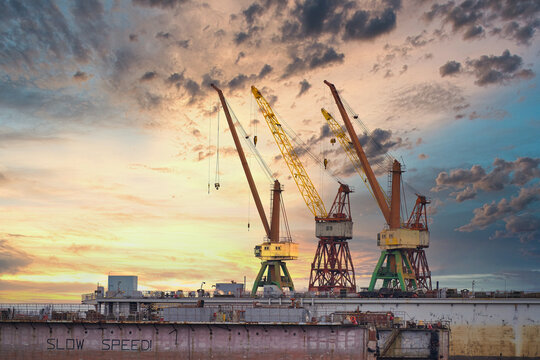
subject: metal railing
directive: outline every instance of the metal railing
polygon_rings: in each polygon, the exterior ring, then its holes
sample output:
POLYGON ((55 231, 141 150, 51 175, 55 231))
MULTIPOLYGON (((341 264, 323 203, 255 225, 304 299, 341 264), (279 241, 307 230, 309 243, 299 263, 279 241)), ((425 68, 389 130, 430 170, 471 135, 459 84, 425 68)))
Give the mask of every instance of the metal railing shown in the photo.
POLYGON ((93 305, 77 304, 41 304, 37 303, 9 304, 0 304, 0 320, 82 320, 92 318, 96 312, 93 305))

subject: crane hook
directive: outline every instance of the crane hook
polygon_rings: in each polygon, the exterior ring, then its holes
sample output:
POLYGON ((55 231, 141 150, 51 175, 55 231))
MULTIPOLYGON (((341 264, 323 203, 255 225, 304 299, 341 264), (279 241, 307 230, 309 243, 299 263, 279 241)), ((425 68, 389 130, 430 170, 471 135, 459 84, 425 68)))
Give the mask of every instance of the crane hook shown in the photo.
POLYGON ((328 160, 325 158, 324 161, 324 167, 326 171, 327 168, 328 160))

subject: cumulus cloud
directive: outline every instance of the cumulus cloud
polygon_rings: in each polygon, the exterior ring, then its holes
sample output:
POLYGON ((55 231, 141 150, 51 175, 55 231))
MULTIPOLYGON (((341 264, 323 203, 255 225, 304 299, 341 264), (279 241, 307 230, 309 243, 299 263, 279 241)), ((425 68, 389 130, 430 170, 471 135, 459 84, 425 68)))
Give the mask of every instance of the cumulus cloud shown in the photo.
POLYGON ((460 188, 479 181, 485 177, 486 173, 484 169, 479 165, 473 165, 470 170, 464 169, 458 169, 452 170, 449 175, 447 172, 443 172, 439 173, 436 179, 437 187, 431 190, 434 191, 439 191, 447 187, 452 186, 450 187, 460 188))
POLYGON ((454 61, 449 61, 439 69, 441 77, 463 73, 473 74, 476 78, 475 83, 480 86, 484 86, 494 84, 504 84, 512 80, 519 79, 529 79, 535 76, 534 72, 530 69, 522 69, 523 59, 517 55, 511 55, 509 51, 505 50, 500 56, 489 55, 484 55, 476 59, 468 59, 464 70, 461 63, 454 61))
POLYGON ((263 14, 265 10, 263 6, 262 6, 258 3, 252 3, 249 7, 242 12, 247 23, 247 24, 251 26, 258 16, 262 15, 263 14))
POLYGON ((172 36, 169 32, 165 32, 161 31, 157 33, 155 37, 158 39, 168 40, 173 37, 172 36))
MULTIPOLYGON (((377 62, 372 67, 371 72, 376 73, 384 69, 388 69, 385 73, 385 77, 390 77, 393 71, 398 69, 394 67, 394 63, 403 61, 404 60, 410 58, 410 54, 415 50, 424 47, 435 39, 427 36, 427 33, 424 29, 422 32, 416 35, 410 35, 400 44, 396 45, 386 44, 383 48, 383 53, 377 56, 377 62)), ((399 72, 400 75, 407 71, 409 65, 401 65, 399 72)), ((419 59, 425 59, 426 55, 425 54, 419 59)))
POLYGON ((286 17, 280 29, 280 39, 285 43, 307 38, 318 39, 326 36, 339 37, 345 41, 360 41, 371 40, 394 29, 396 25, 397 11, 401 6, 401 1, 384 1, 374 4, 372 8, 359 8, 358 4, 345 0, 308 0, 296 2, 286 17))
POLYGON ((445 110, 450 110, 456 107, 468 106, 460 88, 449 83, 445 83, 425 82, 406 86, 398 90, 392 100, 392 105, 401 111, 405 110, 413 112, 415 111, 432 112, 436 113, 445 110))
POLYGON ((475 83, 481 86, 492 84, 503 83, 515 79, 526 79, 534 77, 534 72, 529 69, 521 69, 523 61, 521 57, 517 55, 511 55, 509 51, 505 50, 501 56, 482 56, 478 59, 468 60, 467 64, 472 70, 477 79, 475 83))
POLYGON ((530 214, 518 215, 520 216, 512 215, 502 220, 505 222, 505 230, 497 230, 491 239, 502 238, 506 238, 519 237, 521 242, 525 243, 539 238, 540 232, 540 218, 534 216, 530 214))
POLYGON ((144 82, 145 81, 149 81, 155 79, 157 76, 157 72, 153 71, 149 71, 147 72, 141 76, 140 81, 144 82))
POLYGON ((466 200, 473 199, 476 197, 477 193, 473 186, 467 186, 466 188, 459 192, 449 194, 452 196, 455 196, 457 202, 462 202, 466 200))
POLYGON ((299 83, 300 87, 300 90, 297 96, 298 97, 302 96, 305 93, 313 86, 305 79, 304 79, 299 83))
POLYGON ((244 87, 246 82, 249 80, 249 77, 244 74, 238 74, 238 75, 229 81, 228 84, 227 84, 230 89, 233 90, 244 87))
POLYGON ((132 0, 133 4, 140 6, 153 7, 164 9, 170 9, 174 8, 179 5, 186 3, 189 0, 132 0))
POLYGON ((332 64, 343 63, 345 55, 336 51, 333 47, 320 43, 312 43, 300 49, 294 49, 294 51, 291 55, 291 62, 286 67, 282 78, 285 78, 302 73, 308 70, 325 67, 332 64), (300 54, 296 52, 300 50, 300 54))
POLYGON ((161 104, 162 100, 162 98, 160 95, 152 93, 148 91, 146 91, 138 96, 137 101, 139 105, 142 109, 149 110, 153 109, 157 107, 161 104))
POLYGON ((346 1, 312 0, 297 2, 291 12, 288 19, 284 23, 281 28, 281 38, 285 41, 306 37, 318 37, 325 33, 336 34, 341 30, 340 28, 347 14, 345 7, 346 1))
POLYGON ((32 257, 28 254, 23 251, 19 250, 11 245, 8 241, 4 239, 0 239, 0 273, 7 273, 14 274, 18 272, 23 268, 28 265, 32 262, 32 257))
POLYGON ((481 190, 486 191, 499 191, 504 189, 506 185, 512 184, 519 186, 523 186, 535 179, 540 178, 540 158, 521 157, 513 161, 508 161, 498 158, 495 159, 493 163, 494 168, 489 172, 479 165, 474 165, 470 169, 455 169, 447 173, 446 171, 439 173, 436 179, 436 186, 431 191, 440 191, 449 188, 461 189, 471 187, 471 190, 452 194, 460 197, 461 201, 469 199, 473 191, 481 190))
POLYGON ((374 15, 369 12, 362 10, 357 11, 350 20, 346 23, 344 39, 372 39, 382 34, 389 32, 395 28, 396 24, 396 14, 394 10, 390 8, 386 8, 381 15, 374 15))
POLYGON ((73 75, 73 79, 77 81, 83 82, 88 80, 89 78, 88 74, 84 72, 80 71, 78 71, 73 75))
POLYGON ((518 44, 523 44, 528 45, 533 37, 537 29, 540 25, 540 20, 536 20, 532 22, 524 25, 520 25, 517 21, 513 21, 505 25, 501 28, 496 28, 491 31, 492 34, 497 35, 503 38, 508 39, 515 39, 518 44))
POLYGON ((185 81, 184 72, 179 73, 177 72, 176 72, 172 74, 164 81, 169 84, 174 85, 178 88, 180 88, 182 86, 184 79, 185 81))
MULTIPOLYGON (((458 231, 467 232, 484 229, 495 222, 509 216, 514 216, 521 211, 527 208, 528 205, 540 199, 540 187, 536 186, 534 187, 521 189, 518 196, 513 198, 509 201, 505 198, 501 199, 498 203, 493 202, 489 204, 485 204, 480 208, 473 210, 474 216, 469 223, 457 229, 458 231)), ((518 229, 523 223, 514 221, 515 224, 508 227, 518 229)), ((510 221, 512 225, 512 220, 508 220, 507 225, 510 221)))
POLYGON ((262 79, 271 72, 273 71, 273 67, 271 65, 267 64, 265 64, 261 69, 258 75, 258 78, 261 79, 262 79))
MULTIPOLYGON (((6 68, 13 68, 35 70, 38 62, 45 60, 56 61, 69 57, 81 62, 87 62, 91 55, 91 49, 69 25, 67 19, 55 3, 46 0, 37 2, 22 3, 16 2, 5 2, 2 7, 3 18, 12 20, 0 22, 0 29, 3 39, 0 49, 0 66, 6 68)), ((76 2, 74 13, 78 15, 84 11, 77 11, 82 2, 76 2)))
POLYGON ((481 36, 486 33, 485 29, 491 29, 490 34, 498 34, 504 37, 514 40, 519 44, 525 44, 529 42, 537 28, 540 27, 540 22, 537 18, 537 15, 540 11, 540 5, 538 1, 532 0, 524 0, 520 1, 508 0, 495 1, 473 0, 464 0, 457 2, 453 1, 449 1, 445 3, 436 3, 432 5, 429 11, 424 14, 424 18, 430 22, 439 17, 445 24, 449 24, 454 33, 461 33, 465 40, 473 39, 481 36), (503 23, 502 29, 495 24, 503 23))
POLYGON ((439 70, 441 77, 447 76, 449 75, 453 75, 460 72, 461 68, 461 64, 459 62, 453 61, 448 61, 445 65, 441 66, 439 70))

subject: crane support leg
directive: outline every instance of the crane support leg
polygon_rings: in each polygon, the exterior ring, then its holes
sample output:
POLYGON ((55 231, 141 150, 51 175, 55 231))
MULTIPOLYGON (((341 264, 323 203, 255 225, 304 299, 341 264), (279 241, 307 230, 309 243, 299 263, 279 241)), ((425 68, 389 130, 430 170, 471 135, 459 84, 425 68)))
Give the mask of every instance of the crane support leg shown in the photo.
POLYGON ((392 250, 383 250, 373 273, 369 287, 369 291, 373 291, 375 287, 377 280, 383 280, 383 288, 388 288, 399 289, 402 291, 411 291, 417 289, 417 281, 413 266, 409 257, 408 250, 404 249, 396 249, 392 250))
POLYGON ((345 290, 352 293, 356 291, 355 273, 349 249, 347 240, 338 240, 330 238, 326 239, 319 239, 318 247, 311 267, 311 272, 309 286, 309 291, 320 292, 338 292, 345 290))
POLYGON ((263 289, 265 285, 276 285, 281 290, 287 288, 292 291, 294 291, 294 286, 289 272, 286 265, 286 262, 277 260, 270 260, 261 262, 261 267, 255 280, 253 286, 251 294, 253 296, 255 296, 259 287, 263 287, 263 289), (281 275, 281 271, 283 272, 283 276, 281 275), (264 275, 266 271, 266 277, 264 275))
POLYGON ((432 290, 431 272, 430 272, 427 260, 424 249, 408 249, 408 255, 415 274, 416 274, 416 280, 418 288, 422 290, 428 291, 432 290))

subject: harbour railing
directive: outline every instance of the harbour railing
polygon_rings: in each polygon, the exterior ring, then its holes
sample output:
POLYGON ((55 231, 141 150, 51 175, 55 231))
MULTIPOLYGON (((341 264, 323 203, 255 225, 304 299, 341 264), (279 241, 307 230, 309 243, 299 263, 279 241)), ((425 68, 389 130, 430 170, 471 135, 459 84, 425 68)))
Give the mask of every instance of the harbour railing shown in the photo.
POLYGON ((95 311, 94 306, 82 304, 55 304, 33 303, 19 303, 15 304, 3 303, 0 306, 0 320, 78 320, 89 319, 95 311))

